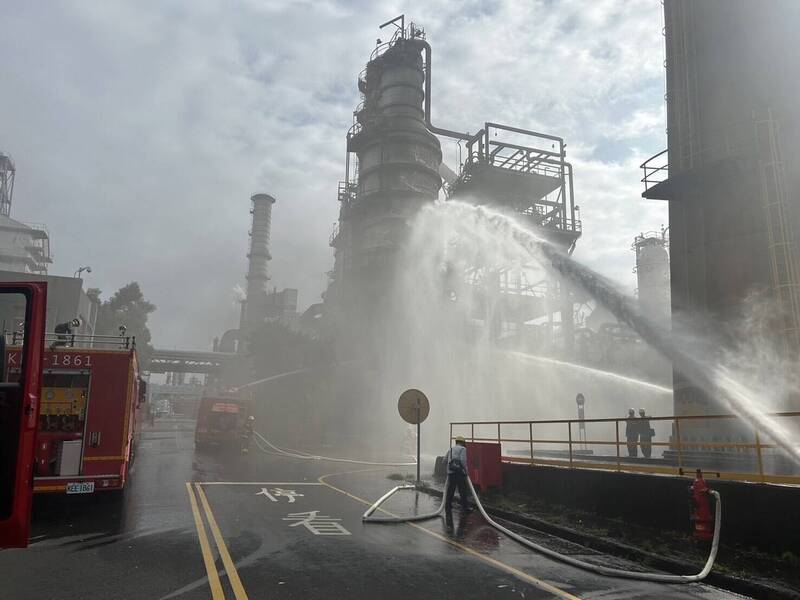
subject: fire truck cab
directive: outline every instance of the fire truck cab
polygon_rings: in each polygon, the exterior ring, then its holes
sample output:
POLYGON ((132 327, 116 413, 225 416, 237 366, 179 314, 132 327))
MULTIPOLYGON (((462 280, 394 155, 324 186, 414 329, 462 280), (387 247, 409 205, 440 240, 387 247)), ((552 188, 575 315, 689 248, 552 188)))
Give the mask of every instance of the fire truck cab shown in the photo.
MULTIPOLYGON (((59 334, 45 335, 42 376, 41 399, 34 457, 34 493, 52 493, 81 494, 124 489, 134 456, 139 426, 139 409, 146 396, 146 383, 140 379, 134 338, 129 336, 80 336, 59 334)), ((12 336, 6 350, 6 366, 9 380, 13 381, 20 371, 21 341, 12 336)))

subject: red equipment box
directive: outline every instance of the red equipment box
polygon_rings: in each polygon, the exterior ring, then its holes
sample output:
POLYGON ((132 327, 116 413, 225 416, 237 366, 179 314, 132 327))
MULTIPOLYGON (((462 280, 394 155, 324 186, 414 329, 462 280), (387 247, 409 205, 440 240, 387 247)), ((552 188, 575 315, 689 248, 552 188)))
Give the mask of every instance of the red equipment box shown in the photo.
POLYGON ((471 442, 466 442, 468 469, 468 474, 474 485, 483 492, 490 487, 502 487, 501 445, 497 443, 471 442))

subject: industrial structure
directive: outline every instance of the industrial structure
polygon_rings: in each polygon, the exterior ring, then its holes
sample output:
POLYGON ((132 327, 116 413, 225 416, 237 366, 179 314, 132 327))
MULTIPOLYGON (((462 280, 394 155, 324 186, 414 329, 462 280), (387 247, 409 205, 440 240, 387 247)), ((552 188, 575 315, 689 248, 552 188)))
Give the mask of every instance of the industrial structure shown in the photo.
MULTIPOLYGON (((673 322, 680 316, 699 315, 693 329, 715 335, 739 318, 749 298, 756 292, 767 295, 775 302, 775 337, 780 339, 785 359, 796 360, 800 346, 800 265, 796 236, 800 222, 800 114, 797 110, 800 80, 790 74, 800 72, 800 53, 796 52, 796 25, 800 20, 800 5, 792 0, 758 3, 741 0, 664 0, 665 21, 668 148, 644 163, 645 198, 669 201, 671 299, 673 322)), ((678 371, 674 372, 674 415, 717 413, 724 410, 714 398, 707 397, 678 371)), ((685 441, 752 441, 752 432, 746 427, 725 429, 707 422, 682 433, 685 441)))
POLYGON ((11 211, 16 171, 14 163, 8 155, 0 153, 0 269, 11 271, 41 275, 46 275, 52 259, 50 255, 50 240, 49 235, 45 227, 41 225, 26 224, 11 218, 11 211))
MULTIPOLYGON (((76 318, 80 320, 80 326, 72 328, 72 333, 83 336, 92 336, 96 334, 95 327, 100 305, 99 298, 86 292, 83 288, 83 280, 79 278, 29 273, 25 272, 0 270, 0 281, 12 282, 35 281, 47 282, 47 297, 46 330, 50 332, 54 331, 57 324, 66 322, 76 318)), ((24 319, 24 300, 20 298, 11 302, 7 300, 0 304, 0 326, 4 332, 13 332, 18 330, 20 324, 24 319)))
POLYGON ((643 314, 652 320, 662 324, 668 324, 671 314, 670 275, 670 260, 668 251, 669 243, 668 231, 665 227, 659 232, 652 232, 642 233, 636 237, 632 247, 636 256, 636 262, 634 270, 637 277, 637 294, 640 308, 643 314))
POLYGON ((266 194, 259 193, 251 196, 251 204, 252 224, 250 234, 250 248, 247 256, 248 262, 246 297, 242 304, 242 315, 239 329, 250 330, 259 323, 263 322, 266 316, 266 306, 267 284, 269 279, 268 268, 268 261, 272 259, 269 248, 271 229, 271 218, 272 206, 275 202, 274 198, 266 194))
MULTIPOLYGON (((380 315, 387 310, 388 294, 394 275, 394 266, 410 220, 423 205, 437 199, 442 183, 439 173, 442 157, 440 142, 426 125, 426 112, 422 105, 430 106, 425 87, 426 67, 421 54, 428 47, 423 32, 412 24, 407 30, 403 21, 392 40, 375 48, 365 69, 358 76, 358 87, 364 99, 354 111, 354 122, 347 135, 345 180, 339 183, 338 199, 340 203, 339 222, 332 234, 330 244, 335 250, 334 265, 325 299, 327 305, 333 307, 334 318, 354 322, 349 317, 357 315, 365 328, 373 330, 380 315)), ((340 336, 349 328, 340 326, 340 336)))
POLYGON ((240 300, 241 306, 240 319, 238 328, 226 331, 220 339, 214 341, 214 352, 246 352, 246 341, 249 333, 268 320, 280 320, 284 322, 291 322, 297 317, 297 289, 288 288, 278 291, 276 287, 269 291, 267 286, 270 279, 268 268, 268 264, 272 257, 270 251, 271 222, 272 206, 276 201, 272 196, 260 192, 251 196, 251 216, 250 243, 247 256, 248 264, 246 279, 246 295, 240 300))
MULTIPOLYGON (((345 179, 339 185, 340 215, 329 242, 336 252, 324 301, 339 336, 348 336, 348 323, 360 323, 359 330, 374 332, 382 314, 387 311, 395 264, 406 235, 409 222, 424 204, 435 202, 443 186, 441 172, 450 175, 444 189, 447 197, 477 204, 487 204, 513 214, 571 253, 581 232, 578 208, 573 201, 572 168, 566 160, 565 142, 559 137, 488 122, 475 135, 435 127, 431 122, 432 51, 423 30, 400 16, 380 26, 396 28, 390 41, 378 44, 357 81, 363 99, 354 112, 354 122, 347 135, 345 179), (443 164, 439 135, 465 142, 467 156, 457 175, 443 164)), ((540 319, 549 329, 551 343, 557 336, 563 349, 573 348, 573 296, 554 281, 526 279, 524 271, 496 271, 473 265, 462 278, 486 297, 484 314, 473 316, 488 327, 494 340, 524 335, 526 323, 540 319)))

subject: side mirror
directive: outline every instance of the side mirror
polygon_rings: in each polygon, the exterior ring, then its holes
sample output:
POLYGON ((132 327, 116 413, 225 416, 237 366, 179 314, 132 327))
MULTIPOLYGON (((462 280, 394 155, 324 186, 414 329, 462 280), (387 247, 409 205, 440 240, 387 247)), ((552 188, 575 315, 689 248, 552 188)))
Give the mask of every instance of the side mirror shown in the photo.
POLYGON ((144 380, 139 380, 139 397, 138 399, 140 404, 144 404, 147 400, 147 396, 148 382, 144 380))

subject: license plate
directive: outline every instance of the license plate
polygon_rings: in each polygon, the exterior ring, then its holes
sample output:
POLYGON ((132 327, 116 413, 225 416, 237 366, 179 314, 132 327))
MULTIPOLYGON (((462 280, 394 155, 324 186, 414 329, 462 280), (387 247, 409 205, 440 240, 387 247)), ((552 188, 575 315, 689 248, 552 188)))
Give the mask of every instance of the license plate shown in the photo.
POLYGON ((95 482, 72 482, 66 484, 66 494, 76 494, 93 493, 95 486, 95 482))

